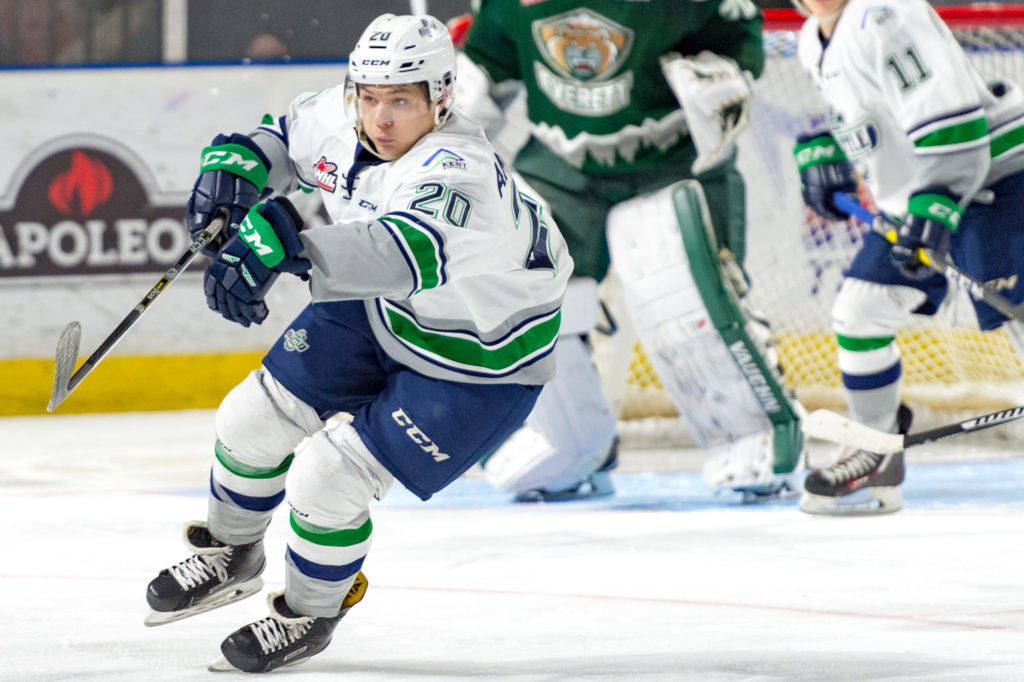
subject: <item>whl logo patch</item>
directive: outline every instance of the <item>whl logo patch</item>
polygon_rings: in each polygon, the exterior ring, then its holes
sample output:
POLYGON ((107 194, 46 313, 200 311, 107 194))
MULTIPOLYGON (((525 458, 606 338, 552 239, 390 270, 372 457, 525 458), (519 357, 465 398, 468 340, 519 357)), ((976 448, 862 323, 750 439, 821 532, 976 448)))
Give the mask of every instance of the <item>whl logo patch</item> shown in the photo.
POLYGON ((328 161, 324 155, 319 160, 314 166, 314 171, 318 186, 322 189, 333 193, 336 190, 338 177, 337 172, 337 164, 328 161))

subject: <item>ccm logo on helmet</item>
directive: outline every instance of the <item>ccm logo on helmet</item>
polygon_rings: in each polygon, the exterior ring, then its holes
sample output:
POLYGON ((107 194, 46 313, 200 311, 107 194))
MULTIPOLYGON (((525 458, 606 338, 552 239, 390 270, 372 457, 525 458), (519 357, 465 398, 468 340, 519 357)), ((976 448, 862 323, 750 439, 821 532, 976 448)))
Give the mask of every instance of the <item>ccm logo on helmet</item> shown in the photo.
POLYGON ((434 443, 415 425, 401 407, 392 413, 392 417, 398 425, 411 427, 405 430, 407 435, 414 442, 420 446, 423 451, 432 456, 435 462, 440 462, 449 459, 449 455, 441 452, 438 446, 434 443))
POLYGON ((390 64, 390 60, 372 59, 365 59, 361 61, 361 65, 366 66, 386 66, 390 64))

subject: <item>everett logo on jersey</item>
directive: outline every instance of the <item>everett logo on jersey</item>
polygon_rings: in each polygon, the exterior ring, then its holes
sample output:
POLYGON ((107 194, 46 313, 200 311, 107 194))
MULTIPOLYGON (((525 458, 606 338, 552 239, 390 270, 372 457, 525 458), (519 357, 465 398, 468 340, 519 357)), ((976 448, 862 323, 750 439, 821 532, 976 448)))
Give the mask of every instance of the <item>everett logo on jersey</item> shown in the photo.
POLYGON ((314 171, 318 186, 322 189, 333 193, 336 189, 338 177, 336 172, 337 170, 337 165, 326 160, 325 156, 321 156, 319 160, 314 166, 314 171))
POLYGON ((531 25, 535 43, 547 66, 538 61, 533 62, 538 85, 555 105, 566 111, 587 116, 603 116, 619 111, 629 104, 634 75, 631 70, 615 78, 610 78, 628 57, 633 44, 633 31, 589 9, 581 8, 535 21, 531 25))

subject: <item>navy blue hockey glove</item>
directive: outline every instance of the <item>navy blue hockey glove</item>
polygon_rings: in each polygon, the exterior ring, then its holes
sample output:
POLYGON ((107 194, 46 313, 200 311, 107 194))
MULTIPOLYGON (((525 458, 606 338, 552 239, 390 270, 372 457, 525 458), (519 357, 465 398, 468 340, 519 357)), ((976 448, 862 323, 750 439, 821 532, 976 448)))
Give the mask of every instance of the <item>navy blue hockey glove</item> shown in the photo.
POLYGON ((239 227, 239 233, 265 266, 277 272, 303 273, 310 269, 311 265, 309 261, 299 255, 303 250, 304 246, 299 238, 299 233, 304 227, 303 220, 292 203, 286 197, 276 197, 252 208, 239 227))
POLYGON ((812 135, 800 136, 794 149, 794 154, 800 174, 803 200, 815 213, 824 218, 835 221, 848 219, 849 214, 836 206, 832 198, 834 193, 841 192, 857 195, 857 180, 855 170, 830 133, 820 133, 812 135))
POLYGON ((919 249, 928 249, 939 259, 948 253, 951 235, 958 229, 962 211, 954 195, 946 187, 930 187, 913 194, 909 199, 907 217, 897 231, 897 239, 891 250, 891 258, 904 275, 914 279, 930 276, 934 271, 923 263, 919 256, 919 249))
POLYGON ((269 312, 263 299, 279 274, 266 267, 240 234, 235 234, 228 239, 206 271, 204 279, 204 289, 208 307, 229 320, 248 328, 252 323, 261 324, 269 312))
POLYGON ((310 268, 310 262, 299 256, 304 247, 298 235, 303 227, 303 222, 293 204, 285 197, 277 197, 252 208, 241 223, 236 234, 230 237, 206 272, 204 285, 208 306, 228 319, 247 327, 252 323, 260 324, 267 316, 268 310, 264 300, 265 295, 281 272, 304 273, 310 268))
POLYGON ((186 207, 186 224, 194 239, 222 209, 228 212, 228 227, 202 253, 212 258, 233 232, 233 227, 241 222, 251 207, 255 204, 266 185, 271 164, 264 153, 248 135, 234 133, 229 136, 219 134, 201 154, 200 175, 194 185, 186 207))

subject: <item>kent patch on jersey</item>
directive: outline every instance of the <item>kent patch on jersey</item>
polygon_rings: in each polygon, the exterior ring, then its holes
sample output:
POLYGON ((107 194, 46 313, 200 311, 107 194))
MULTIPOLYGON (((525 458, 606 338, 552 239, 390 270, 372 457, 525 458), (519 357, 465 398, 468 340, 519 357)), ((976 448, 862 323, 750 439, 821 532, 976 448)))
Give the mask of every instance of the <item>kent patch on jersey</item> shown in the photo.
POLYGON ((319 160, 314 166, 314 171, 318 186, 322 189, 333 193, 336 189, 338 176, 337 175, 337 164, 328 161, 325 156, 321 156, 319 160))
POLYGON ((421 165, 424 170, 420 172, 427 172, 432 170, 439 166, 445 170, 458 170, 467 171, 468 167, 465 158, 456 153, 444 148, 439 148, 426 159, 421 165))

